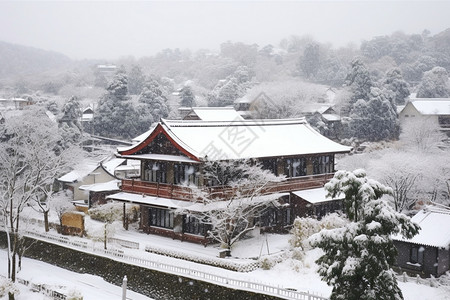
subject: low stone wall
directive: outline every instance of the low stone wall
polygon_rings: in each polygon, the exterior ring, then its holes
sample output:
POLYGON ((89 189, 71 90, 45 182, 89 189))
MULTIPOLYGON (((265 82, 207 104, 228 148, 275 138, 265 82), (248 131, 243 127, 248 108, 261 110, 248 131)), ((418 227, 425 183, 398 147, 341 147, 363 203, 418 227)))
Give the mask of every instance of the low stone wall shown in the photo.
MULTIPOLYGON (((123 277, 127 276, 129 289, 158 300, 165 299, 171 300, 194 299, 240 299, 257 300, 280 299, 275 297, 239 290, 231 289, 213 284, 184 277, 152 270, 115 261, 111 259, 81 252, 68 248, 45 242, 28 239, 29 241, 34 241, 24 256, 43 261, 69 270, 81 273, 87 273, 103 277, 105 280, 116 285, 121 286, 123 277)), ((0 247, 6 247, 6 234, 0 231, 0 247)))

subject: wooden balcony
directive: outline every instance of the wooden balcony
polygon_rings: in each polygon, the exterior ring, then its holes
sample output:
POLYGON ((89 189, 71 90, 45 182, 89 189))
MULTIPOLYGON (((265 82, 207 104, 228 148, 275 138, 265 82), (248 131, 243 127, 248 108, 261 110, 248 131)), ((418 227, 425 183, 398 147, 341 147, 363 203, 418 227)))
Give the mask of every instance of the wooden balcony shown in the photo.
MULTIPOLYGON (((190 201, 194 198, 193 193, 191 188, 179 185, 148 182, 137 179, 127 180, 129 179, 123 179, 121 189, 124 192, 143 194, 150 196, 160 197, 172 199, 190 201)), ((335 175, 331 173, 329 174, 313 175, 287 179, 286 181, 275 183, 270 183, 263 189, 262 194, 267 194, 287 192, 321 187, 331 179, 335 175)), ((236 192, 236 190, 228 187, 214 186, 216 187, 203 187, 212 197, 225 197, 236 192)), ((243 191, 244 196, 249 189, 243 191)))

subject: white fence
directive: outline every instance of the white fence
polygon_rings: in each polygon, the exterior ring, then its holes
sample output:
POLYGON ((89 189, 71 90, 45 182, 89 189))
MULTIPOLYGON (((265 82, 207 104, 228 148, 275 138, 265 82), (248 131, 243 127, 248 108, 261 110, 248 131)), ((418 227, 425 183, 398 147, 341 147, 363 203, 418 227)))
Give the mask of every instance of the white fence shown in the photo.
MULTIPOLYGON (((20 284, 24 285, 34 292, 38 292, 47 296, 51 297, 56 300, 66 300, 68 296, 61 292, 56 291, 50 288, 45 285, 41 285, 35 284, 27 280, 22 279, 18 277, 16 277, 16 282, 20 284)), ((2 275, 0 275, 0 277, 5 278, 7 278, 2 275)))
POLYGON ((418 284, 429 285, 427 286, 433 287, 446 286, 450 286, 450 273, 447 273, 447 275, 443 275, 439 278, 435 278, 432 274, 430 278, 421 278, 417 273, 416 277, 410 276, 408 276, 406 272, 403 272, 403 273, 396 276, 398 281, 405 282, 414 282, 418 284))
POLYGON ((45 233, 38 233, 31 231, 26 231, 25 234, 29 236, 48 241, 69 245, 73 248, 77 248, 82 251, 87 252, 91 252, 101 254, 109 257, 118 258, 123 261, 129 262, 155 270, 174 274, 192 278, 236 289, 246 290, 254 292, 266 294, 287 299, 310 300, 327 300, 328 298, 306 292, 303 292, 251 281, 241 280, 192 269, 170 264, 158 262, 138 257, 125 254, 123 250, 111 249, 106 250, 102 248, 93 246, 88 248, 88 242, 80 241, 76 241, 62 236, 45 233))

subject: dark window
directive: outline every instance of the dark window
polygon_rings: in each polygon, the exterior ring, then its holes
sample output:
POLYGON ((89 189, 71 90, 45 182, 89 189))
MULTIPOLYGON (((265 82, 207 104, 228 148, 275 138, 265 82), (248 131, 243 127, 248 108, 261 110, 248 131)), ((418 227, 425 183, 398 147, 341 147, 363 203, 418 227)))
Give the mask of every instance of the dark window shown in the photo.
POLYGON ((149 207, 149 226, 153 226, 173 229, 173 213, 171 212, 167 209, 163 209, 159 208, 149 207))
POLYGON ((184 215, 183 218, 183 232, 186 233, 205 236, 210 227, 210 225, 206 224, 196 217, 191 215, 184 215))
POLYGON ((260 226, 265 227, 286 226, 290 224, 290 208, 283 208, 281 209, 273 207, 270 207, 264 211, 260 217, 260 226))
POLYGON ((193 184, 198 185, 198 175, 197 177, 198 170, 195 166, 187 164, 175 164, 174 167, 174 183, 177 184, 193 184))
POLYGON ((342 210, 342 203, 343 202, 335 200, 337 201, 331 201, 318 204, 314 206, 314 213, 315 215, 319 220, 326 215, 337 211, 342 210))
POLYGON ((445 128, 449 128, 450 126, 450 116, 439 116, 438 118, 438 122, 441 127, 445 128))
POLYGON ((410 257, 410 262, 413 263, 423 264, 423 257, 424 247, 420 246, 413 245, 411 248, 410 257))
POLYGON ((304 158, 291 158, 285 160, 285 175, 288 177, 294 177, 305 176, 306 174, 306 159, 304 158))
POLYGON ((334 171, 334 156, 332 155, 327 155, 325 156, 314 157, 313 160, 313 174, 320 174, 333 173, 334 171))
POLYGON ((278 175, 277 160, 278 159, 263 159, 265 160, 260 160, 261 166, 261 168, 265 170, 269 170, 276 175, 278 175))
POLYGON ((167 162, 147 161, 144 164, 143 180, 151 182, 167 183, 167 162))

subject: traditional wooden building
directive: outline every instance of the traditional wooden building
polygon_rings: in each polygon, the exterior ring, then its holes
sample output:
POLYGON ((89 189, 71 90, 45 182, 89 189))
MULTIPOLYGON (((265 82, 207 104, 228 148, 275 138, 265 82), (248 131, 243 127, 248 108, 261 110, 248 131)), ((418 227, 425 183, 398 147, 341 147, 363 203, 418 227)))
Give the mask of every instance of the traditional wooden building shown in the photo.
POLYGON ((57 179, 57 181, 61 184, 63 189, 68 189, 72 191, 73 195, 73 204, 80 208, 86 210, 96 203, 101 204, 105 203, 105 198, 106 196, 119 191, 119 184, 120 182, 115 175, 115 170, 120 166, 126 166, 126 159, 114 158, 110 160, 98 163, 83 163, 73 170, 57 179))
POLYGON ((432 275, 436 277, 443 275, 450 270, 450 209, 430 206, 417 213, 411 220, 416 223, 420 226, 419 234, 410 239, 406 239, 399 235, 393 237, 394 243, 398 251, 396 266, 403 271, 418 274, 425 277, 432 275))
POLYGON ((262 227, 285 227, 292 223, 298 212, 291 209, 302 199, 292 196, 292 192, 314 188, 321 188, 334 174, 335 155, 349 152, 351 148, 334 142, 316 132, 304 119, 274 120, 199 121, 173 121, 163 120, 135 145, 124 148, 118 148, 117 157, 141 161, 140 179, 122 179, 121 192, 106 198, 141 205, 141 213, 140 228, 146 232, 160 234, 175 238, 199 242, 206 242, 206 232, 203 224, 191 214, 176 214, 175 209, 194 212, 205 208, 195 202, 192 185, 200 188, 217 197, 230 191, 229 187, 217 186, 214 181, 206 179, 203 168, 206 161, 228 161, 247 159, 259 162, 261 166, 277 175, 283 175, 287 178, 281 182, 268 184, 263 191, 265 195, 280 193, 280 202, 255 221, 262 227))

